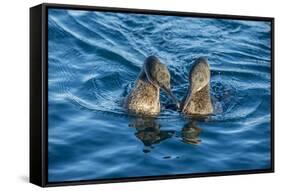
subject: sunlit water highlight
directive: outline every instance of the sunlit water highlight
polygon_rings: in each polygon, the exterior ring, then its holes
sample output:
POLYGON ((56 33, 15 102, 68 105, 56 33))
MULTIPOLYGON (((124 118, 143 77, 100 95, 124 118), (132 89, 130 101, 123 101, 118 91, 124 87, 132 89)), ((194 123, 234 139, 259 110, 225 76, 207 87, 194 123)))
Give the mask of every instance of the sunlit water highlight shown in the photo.
POLYGON ((262 22, 231 20, 133 14, 123 14, 56 9, 50 9, 48 19, 48 117, 48 178, 49 182, 149 176, 244 170, 270 168, 270 50, 270 23, 262 22), (178 98, 183 98, 189 85, 188 73, 193 61, 200 56, 208 57, 211 68, 211 85, 212 99, 216 113, 205 121, 199 121, 194 124, 189 120, 184 118, 176 111, 166 108, 171 102, 165 95, 161 93, 162 108, 160 116, 155 119, 141 119, 129 116, 122 107, 122 101, 132 88, 145 58, 150 55, 155 55, 169 67, 172 79, 172 90, 178 98))

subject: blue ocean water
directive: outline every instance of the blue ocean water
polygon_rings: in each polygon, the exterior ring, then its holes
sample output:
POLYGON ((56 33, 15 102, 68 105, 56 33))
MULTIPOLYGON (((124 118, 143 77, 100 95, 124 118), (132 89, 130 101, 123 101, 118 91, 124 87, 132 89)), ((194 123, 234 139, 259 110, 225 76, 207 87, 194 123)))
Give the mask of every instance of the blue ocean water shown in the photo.
POLYGON ((135 14, 128 14, 57 9, 49 9, 48 17, 48 178, 49 182, 149 176, 230 171, 270 168, 270 93, 270 57, 271 53, 270 36, 270 23, 266 22, 166 16, 135 14), (203 56, 208 58, 211 69, 211 87, 212 99, 216 113, 207 120, 192 121, 183 117, 177 112, 166 107, 172 102, 161 91, 161 114, 155 119, 129 116, 122 107, 122 102, 133 86, 144 60, 148 55, 156 55, 170 69, 172 90, 180 100, 185 94, 189 85, 188 78, 189 69, 196 58, 203 56))

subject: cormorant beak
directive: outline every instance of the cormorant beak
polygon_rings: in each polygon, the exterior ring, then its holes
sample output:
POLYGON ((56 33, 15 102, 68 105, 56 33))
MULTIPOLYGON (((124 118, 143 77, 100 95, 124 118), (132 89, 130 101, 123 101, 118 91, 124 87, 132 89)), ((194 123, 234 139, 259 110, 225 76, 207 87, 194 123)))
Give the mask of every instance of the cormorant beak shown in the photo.
POLYGON ((171 91, 170 88, 168 88, 164 86, 162 86, 163 89, 167 95, 171 97, 174 102, 175 102, 177 109, 180 109, 180 103, 171 91))

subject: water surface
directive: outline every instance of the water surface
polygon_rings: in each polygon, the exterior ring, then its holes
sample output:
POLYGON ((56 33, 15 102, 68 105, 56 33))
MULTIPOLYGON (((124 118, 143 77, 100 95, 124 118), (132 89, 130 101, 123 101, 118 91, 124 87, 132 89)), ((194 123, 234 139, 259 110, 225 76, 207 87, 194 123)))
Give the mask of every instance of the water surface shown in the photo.
POLYGON ((264 22, 149 15, 54 9, 49 9, 48 20, 48 166, 48 178, 49 182, 149 176, 245 170, 270 168, 270 69, 271 56, 270 37, 270 22, 264 22), (211 69, 211 85, 212 99, 216 113, 208 119, 194 122, 183 117, 175 111, 164 106, 173 103, 161 91, 161 114, 155 119, 130 117, 122 107, 122 102, 132 88, 145 58, 150 55, 155 55, 168 66, 171 74, 172 91, 179 99, 184 96, 189 85, 188 73, 194 60, 201 56, 208 57, 211 69))

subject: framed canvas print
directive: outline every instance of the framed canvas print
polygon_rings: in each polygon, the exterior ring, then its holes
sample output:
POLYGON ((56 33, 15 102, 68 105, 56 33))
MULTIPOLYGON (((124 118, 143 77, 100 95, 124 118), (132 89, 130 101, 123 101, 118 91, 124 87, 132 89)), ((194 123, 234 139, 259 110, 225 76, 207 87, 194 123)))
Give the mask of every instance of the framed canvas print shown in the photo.
POLYGON ((41 4, 30 9, 30 182, 42 186, 53 186, 111 182, 132 181, 259 173, 274 172, 274 19, 267 17, 239 16, 116 8, 71 5, 41 4))

